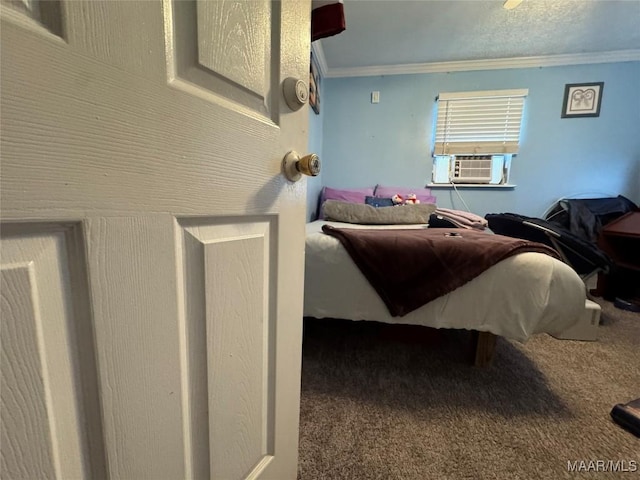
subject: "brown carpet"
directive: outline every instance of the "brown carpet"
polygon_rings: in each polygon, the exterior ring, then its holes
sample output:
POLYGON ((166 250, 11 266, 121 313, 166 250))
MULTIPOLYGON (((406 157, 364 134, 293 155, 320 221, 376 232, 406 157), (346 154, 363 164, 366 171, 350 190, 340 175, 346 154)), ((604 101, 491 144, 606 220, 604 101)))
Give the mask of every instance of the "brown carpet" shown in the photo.
POLYGON ((468 332, 334 320, 305 320, 301 405, 299 478, 303 480, 322 479, 497 479, 640 478, 640 440, 611 421, 609 413, 613 405, 640 397, 640 314, 622 311, 597 298, 603 309, 598 342, 561 341, 544 334, 536 335, 525 345, 499 338, 492 367, 481 369, 471 366, 467 354, 468 332), (618 468, 633 469, 633 461, 638 462, 636 473, 568 472, 568 461, 619 461, 618 468))

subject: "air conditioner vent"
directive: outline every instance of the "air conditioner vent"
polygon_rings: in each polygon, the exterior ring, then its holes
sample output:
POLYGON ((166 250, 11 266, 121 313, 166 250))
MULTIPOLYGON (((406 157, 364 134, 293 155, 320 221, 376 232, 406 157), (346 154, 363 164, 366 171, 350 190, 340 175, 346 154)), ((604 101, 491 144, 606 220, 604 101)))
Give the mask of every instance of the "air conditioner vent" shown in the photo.
POLYGON ((450 174, 450 181, 454 183, 490 183, 492 176, 493 155, 459 155, 452 158, 450 164, 451 169, 450 174))

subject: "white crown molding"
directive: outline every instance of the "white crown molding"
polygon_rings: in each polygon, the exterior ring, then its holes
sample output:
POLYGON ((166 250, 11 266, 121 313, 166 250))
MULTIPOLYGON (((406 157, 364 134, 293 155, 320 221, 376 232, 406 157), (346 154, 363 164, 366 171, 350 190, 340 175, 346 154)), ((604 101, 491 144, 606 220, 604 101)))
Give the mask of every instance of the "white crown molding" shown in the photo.
MULTIPOLYGON (((462 61, 407 64, 380 66, 337 68, 326 68, 324 76, 328 78, 355 77, 429 73, 442 73, 464 71, 548 67, 587 64, 610 63, 640 61, 640 50, 622 50, 618 51, 587 53, 555 55, 462 61)), ((322 50, 322 59, 326 64, 326 59, 322 50)))
POLYGON ((313 54, 317 61, 320 72, 320 77, 327 77, 329 69, 327 64, 326 59, 322 45, 321 40, 317 40, 311 44, 311 50, 313 54))

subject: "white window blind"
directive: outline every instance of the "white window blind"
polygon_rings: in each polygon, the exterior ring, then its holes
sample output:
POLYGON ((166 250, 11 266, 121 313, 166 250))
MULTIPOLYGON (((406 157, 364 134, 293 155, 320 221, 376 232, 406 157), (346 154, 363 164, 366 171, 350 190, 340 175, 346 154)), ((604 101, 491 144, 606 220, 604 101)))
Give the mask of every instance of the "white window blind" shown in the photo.
POLYGON ((437 117, 434 147, 434 155, 479 154, 514 154, 518 152, 524 102, 528 89, 511 90, 443 93, 438 96, 437 117))

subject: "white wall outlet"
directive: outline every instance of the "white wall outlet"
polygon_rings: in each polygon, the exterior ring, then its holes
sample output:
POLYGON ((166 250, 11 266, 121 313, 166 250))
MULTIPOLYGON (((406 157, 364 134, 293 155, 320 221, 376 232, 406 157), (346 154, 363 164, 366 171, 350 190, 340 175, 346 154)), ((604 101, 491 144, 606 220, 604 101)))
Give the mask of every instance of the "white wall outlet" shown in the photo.
POLYGON ((371 94, 371 102, 372 104, 376 104, 379 103, 380 99, 380 92, 378 91, 372 91, 371 94))

